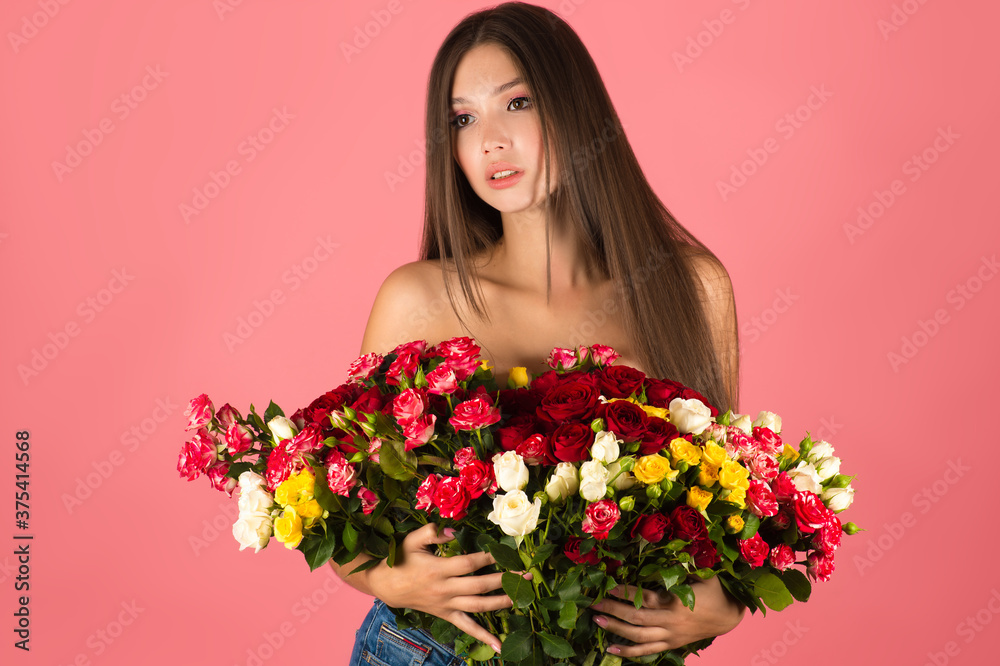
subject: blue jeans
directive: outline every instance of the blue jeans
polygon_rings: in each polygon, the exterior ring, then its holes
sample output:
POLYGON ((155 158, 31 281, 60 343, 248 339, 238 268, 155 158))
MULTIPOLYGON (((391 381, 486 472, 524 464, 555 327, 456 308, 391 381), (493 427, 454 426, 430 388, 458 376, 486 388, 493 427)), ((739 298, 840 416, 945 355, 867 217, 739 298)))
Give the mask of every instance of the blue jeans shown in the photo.
POLYGON ((356 634, 356 639, 349 666, 465 666, 466 662, 458 657, 451 648, 438 643, 425 631, 416 629, 399 629, 393 614, 386 604, 379 599, 375 599, 374 604, 356 634))

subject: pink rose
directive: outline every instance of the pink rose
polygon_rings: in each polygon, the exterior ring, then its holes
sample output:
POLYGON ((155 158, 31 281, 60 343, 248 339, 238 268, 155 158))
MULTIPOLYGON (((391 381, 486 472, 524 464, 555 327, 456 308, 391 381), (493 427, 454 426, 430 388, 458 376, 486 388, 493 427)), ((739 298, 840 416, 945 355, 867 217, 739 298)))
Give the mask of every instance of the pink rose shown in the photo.
POLYGON ((794 484, 786 472, 780 472, 777 476, 771 483, 771 488, 778 502, 782 504, 787 504, 792 501, 795 495, 798 491, 794 484))
POLYGON ((225 476, 229 470, 229 465, 224 463, 207 469, 207 475, 213 487, 218 490, 224 492, 230 497, 238 485, 237 479, 225 476))
POLYGON ((390 353, 396 354, 409 353, 414 353, 418 355, 424 354, 427 348, 427 342, 424 340, 417 340, 398 344, 390 353))
POLYGON ((448 422, 457 430, 476 430, 497 422, 501 419, 500 411, 494 407, 491 401, 484 396, 480 395, 472 399, 459 403, 455 408, 448 422))
POLYGON ((599 365, 609 365, 621 356, 612 347, 600 344, 595 344, 590 346, 590 357, 594 364, 599 365))
POLYGON ((827 522, 827 516, 828 510, 816 494, 808 491, 804 491, 794 494, 794 507, 796 522, 801 532, 811 533, 823 527, 827 522))
POLYGON ((787 545, 782 543, 777 545, 771 550, 770 557, 770 564, 779 570, 784 570, 795 564, 795 558, 794 551, 787 545))
POLYGON ((214 408, 212 403, 206 394, 202 394, 191 400, 188 407, 184 413, 189 419, 186 429, 190 430, 201 428, 208 425, 212 421, 214 414, 214 408))
POLYGON ((829 580, 835 569, 833 554, 828 555, 818 551, 810 553, 808 557, 807 574, 812 581, 825 582, 829 580))
POLYGON ((378 369, 382 362, 384 357, 380 354, 373 352, 361 356, 351 363, 348 370, 348 380, 355 382, 370 378, 378 369))
POLYGON ((774 455, 763 450, 758 450, 749 455, 744 457, 747 466, 753 476, 758 479, 770 480, 776 477, 778 473, 778 462, 774 455))
POLYGON ((555 462, 551 455, 549 440, 545 435, 539 434, 534 434, 523 440, 516 448, 516 453, 521 456, 527 465, 539 465, 553 463, 555 462))
POLYGON ((354 486, 356 482, 356 470, 338 449, 330 449, 326 459, 327 485, 331 492, 346 497, 354 486))
POLYGON ((273 493, 278 485, 289 478, 292 474, 300 470, 305 464, 302 454, 290 452, 285 445, 292 440, 283 440, 282 444, 273 449, 267 459, 265 474, 268 490, 273 493))
POLYGON ((433 350, 436 354, 445 358, 454 358, 477 357, 480 355, 481 349, 471 337, 455 337, 436 344, 433 350))
POLYGON ((739 544, 742 557, 749 563, 752 568, 760 567, 766 561, 769 550, 769 546, 763 540, 757 532, 749 539, 740 539, 739 544))
POLYGON ((841 545, 842 535, 842 526, 838 517, 832 511, 828 511, 827 516, 827 521, 813 536, 813 544, 828 555, 832 555, 837 548, 841 545))
POLYGON ((466 516, 466 510, 471 500, 471 495, 460 477, 445 477, 438 482, 434 490, 433 499, 434 506, 438 509, 442 517, 460 520, 466 516))
POLYGON ((431 474, 421 483, 416 492, 416 500, 415 509, 427 511, 433 504, 433 497, 436 486, 440 478, 439 475, 431 474))
POLYGON ((453 368, 446 363, 442 363, 426 375, 428 383, 427 392, 438 395, 443 395, 452 393, 458 389, 458 380, 453 368))
POLYGON ((762 450, 775 455, 782 450, 783 446, 781 438, 769 428, 765 427, 752 427, 752 435, 762 450))
POLYGON ((295 455, 319 452, 324 447, 321 427, 313 423, 309 423, 302 428, 291 440, 286 440, 283 444, 288 452, 295 455))
POLYGON ((222 429, 227 429, 232 425, 243 420, 238 410, 237 410, 227 403, 220 408, 216 414, 222 429))
POLYGON ((392 362, 386 372, 386 383, 392 385, 398 385, 404 377, 412 379, 415 375, 419 362, 419 354, 414 351, 403 351, 392 362))
POLYGON ((188 441, 183 446, 178 461, 177 468, 181 477, 185 477, 190 481, 195 479, 210 468, 218 459, 218 446, 205 428, 199 428, 193 439, 188 441))
POLYGON ((475 450, 471 447, 464 447, 455 452, 454 458, 454 462, 456 469, 460 470, 472 462, 478 460, 475 450))
POLYGON ((372 513, 379 502, 378 494, 363 486, 360 486, 358 492, 358 496, 361 501, 362 512, 366 515, 368 515, 372 513))
POLYGON ((371 439, 367 452, 369 453, 370 460, 377 464, 380 463, 380 458, 379 454, 382 444, 382 440, 376 437, 371 439))
POLYGON ((775 496, 771 490, 767 483, 754 479, 750 481, 750 486, 746 494, 746 503, 751 512, 760 518, 775 515, 778 510, 778 506, 775 496))
POLYGON ((771 519, 771 523, 776 530, 784 530, 791 526, 792 522, 792 519, 787 510, 779 510, 771 519))
POLYGON ((582 526, 583 531, 592 535, 595 539, 602 540, 607 538, 611 529, 616 525, 620 518, 620 509, 614 501, 608 498, 588 504, 582 526))
POLYGON ((427 408, 427 400, 425 394, 420 390, 413 388, 409 388, 394 397, 392 403, 392 407, 393 415, 399 424, 404 425, 419 418, 424 413, 427 408))
POLYGON ((557 347, 552 349, 547 360, 547 365, 555 370, 575 370, 580 363, 580 359, 577 350, 557 347))
POLYGON ((250 449, 254 441, 253 435, 248 428, 238 423, 232 423, 228 428, 225 437, 227 448, 230 454, 236 454, 244 452, 250 449))
POLYGON ((725 449, 730 457, 738 459, 746 455, 757 447, 755 442, 736 426, 727 426, 727 433, 725 449))
POLYGON ((460 477, 472 499, 477 499, 485 492, 491 492, 496 490, 496 485, 494 477, 493 466, 479 460, 473 460, 460 469, 460 477))
POLYGON ((406 423, 403 428, 403 433, 406 438, 404 449, 408 451, 423 445, 433 439, 435 428, 436 416, 432 414, 427 414, 413 421, 406 423))

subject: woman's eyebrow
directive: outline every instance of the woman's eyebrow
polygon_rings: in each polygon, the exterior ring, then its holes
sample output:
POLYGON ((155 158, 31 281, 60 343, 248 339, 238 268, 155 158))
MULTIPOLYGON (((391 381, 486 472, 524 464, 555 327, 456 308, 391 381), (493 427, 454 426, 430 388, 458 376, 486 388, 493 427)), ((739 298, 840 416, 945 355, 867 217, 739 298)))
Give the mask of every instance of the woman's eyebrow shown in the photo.
MULTIPOLYGON (((516 78, 499 86, 493 91, 491 96, 495 97, 499 95, 522 82, 522 78, 516 78)), ((465 97, 457 97, 450 100, 452 105, 468 104, 469 102, 465 97)))

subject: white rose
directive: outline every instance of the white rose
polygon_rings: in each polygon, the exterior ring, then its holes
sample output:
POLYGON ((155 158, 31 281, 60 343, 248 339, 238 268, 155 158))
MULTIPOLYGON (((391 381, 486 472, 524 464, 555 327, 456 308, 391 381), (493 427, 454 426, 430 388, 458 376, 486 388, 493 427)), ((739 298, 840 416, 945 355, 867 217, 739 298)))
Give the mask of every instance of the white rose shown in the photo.
POLYGON ((579 492, 582 497, 587 500, 593 502, 604 498, 607 491, 607 482, 610 477, 608 468, 601 462, 597 460, 583 462, 580 469, 581 480, 579 492))
POLYGON ((514 451, 507 451, 502 454, 495 455, 493 461, 495 477, 498 485, 505 491, 509 492, 523 489, 527 485, 529 478, 529 472, 521 456, 514 451))
POLYGON ((283 416, 277 416, 268 421, 268 426, 274 438, 275 446, 285 439, 292 439, 297 433, 294 423, 289 419, 283 416))
POLYGON ((819 477, 821 481, 825 481, 838 474, 840 470, 841 460, 839 457, 828 457, 820 460, 814 464, 818 472, 819 477))
POLYGON ((818 473, 812 464, 802 461, 794 468, 787 473, 798 491, 804 492, 808 491, 816 494, 820 494, 822 490, 818 473))
POLYGON ((808 455, 808 459, 813 462, 816 462, 833 456, 834 450, 833 446, 829 443, 821 440, 821 441, 814 443, 808 455))
POLYGON ((738 417, 731 421, 730 425, 734 426, 740 429, 749 437, 752 433, 752 423, 749 415, 745 414, 743 415, 733 415, 738 417))
POLYGON ((608 465, 608 470, 609 478, 613 478, 613 484, 616 489, 621 490, 627 490, 633 488, 638 482, 630 472, 619 473, 621 469, 621 463, 616 461, 608 465))
POLYGON ((252 488, 261 487, 265 485, 265 479, 261 476, 250 470, 246 470, 238 477, 238 484, 242 490, 248 490, 252 488))
POLYGON ((624 440, 619 440, 614 433, 607 431, 602 431, 596 434, 594 443, 591 449, 592 459, 609 464, 620 458, 620 450, 619 443, 624 440))
POLYGON ((761 411, 753 422, 753 427, 765 427, 770 429, 776 434, 780 434, 782 423, 781 417, 772 412, 766 411, 761 411))
POLYGON ((712 421, 711 412, 707 406, 698 399, 688 399, 674 398, 669 405, 669 419, 682 435, 688 433, 699 435, 712 421))
POLYGON ((823 491, 821 497, 825 504, 832 510, 836 512, 842 511, 846 509, 853 503, 854 489, 849 483, 847 487, 841 488, 829 488, 823 491))
POLYGON ((261 487, 254 487, 249 489, 241 489, 238 502, 238 506, 240 513, 253 513, 266 512, 270 510, 273 504, 273 496, 261 487))
POLYGON ((499 526, 505 534, 515 537, 525 536, 536 529, 541 507, 541 500, 536 498, 532 504, 523 490, 512 490, 503 495, 497 495, 494 499, 493 511, 488 515, 488 519, 499 526))
POLYGON ((241 512, 233 527, 233 535, 240 545, 240 551, 250 547, 255 547, 255 554, 265 547, 268 543, 272 534, 272 521, 270 515, 265 511, 259 512, 241 512))
POLYGON ((554 502, 564 500, 571 495, 575 494, 579 488, 579 476, 576 468, 572 463, 566 462, 561 462, 557 464, 553 473, 546 485, 545 490, 550 500, 554 502))

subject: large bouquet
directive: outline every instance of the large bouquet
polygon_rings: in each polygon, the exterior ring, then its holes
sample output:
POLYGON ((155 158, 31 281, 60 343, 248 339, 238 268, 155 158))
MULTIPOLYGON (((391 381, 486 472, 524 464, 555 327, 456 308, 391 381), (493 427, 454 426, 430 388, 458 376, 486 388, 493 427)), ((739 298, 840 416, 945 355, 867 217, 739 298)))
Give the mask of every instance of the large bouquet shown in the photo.
MULTIPOLYGON (((696 601, 690 582, 718 576, 724 588, 753 611, 778 610, 809 597, 812 582, 829 580, 842 534, 858 530, 836 515, 851 504, 854 492, 830 444, 804 437, 797 449, 781 442, 781 417, 763 410, 756 419, 730 412, 721 415, 701 394, 672 380, 651 378, 631 367, 612 365, 618 354, 604 345, 552 350, 547 364, 553 369, 533 378, 522 368, 514 368, 502 390, 472 338, 455 338, 430 347, 423 340, 402 344, 388 354, 365 354, 350 365, 349 380, 288 417, 272 401, 262 418, 252 406, 246 418, 228 404, 216 411, 205 394, 191 401, 188 426, 196 435, 183 446, 177 469, 188 481, 206 473, 213 486, 231 495, 238 486, 240 515, 232 531, 241 548, 262 549, 273 538, 303 553, 312 570, 332 559, 340 565, 366 554, 392 565, 405 534, 429 522, 455 529, 456 539, 440 547, 443 555, 487 549, 495 558, 514 608, 475 616, 503 639, 502 661, 529 664, 596 664, 605 637, 593 622, 590 607, 620 585, 634 585, 637 608, 643 589, 664 588, 692 609, 696 601), (530 582, 517 572, 531 571, 530 582)), ((442 619, 412 610, 396 610, 399 625, 423 627, 472 661, 493 660, 495 652, 442 619)), ((712 641, 706 640, 639 661, 677 664, 712 641)), ((605 654, 600 664, 621 664, 621 657, 605 654)))

